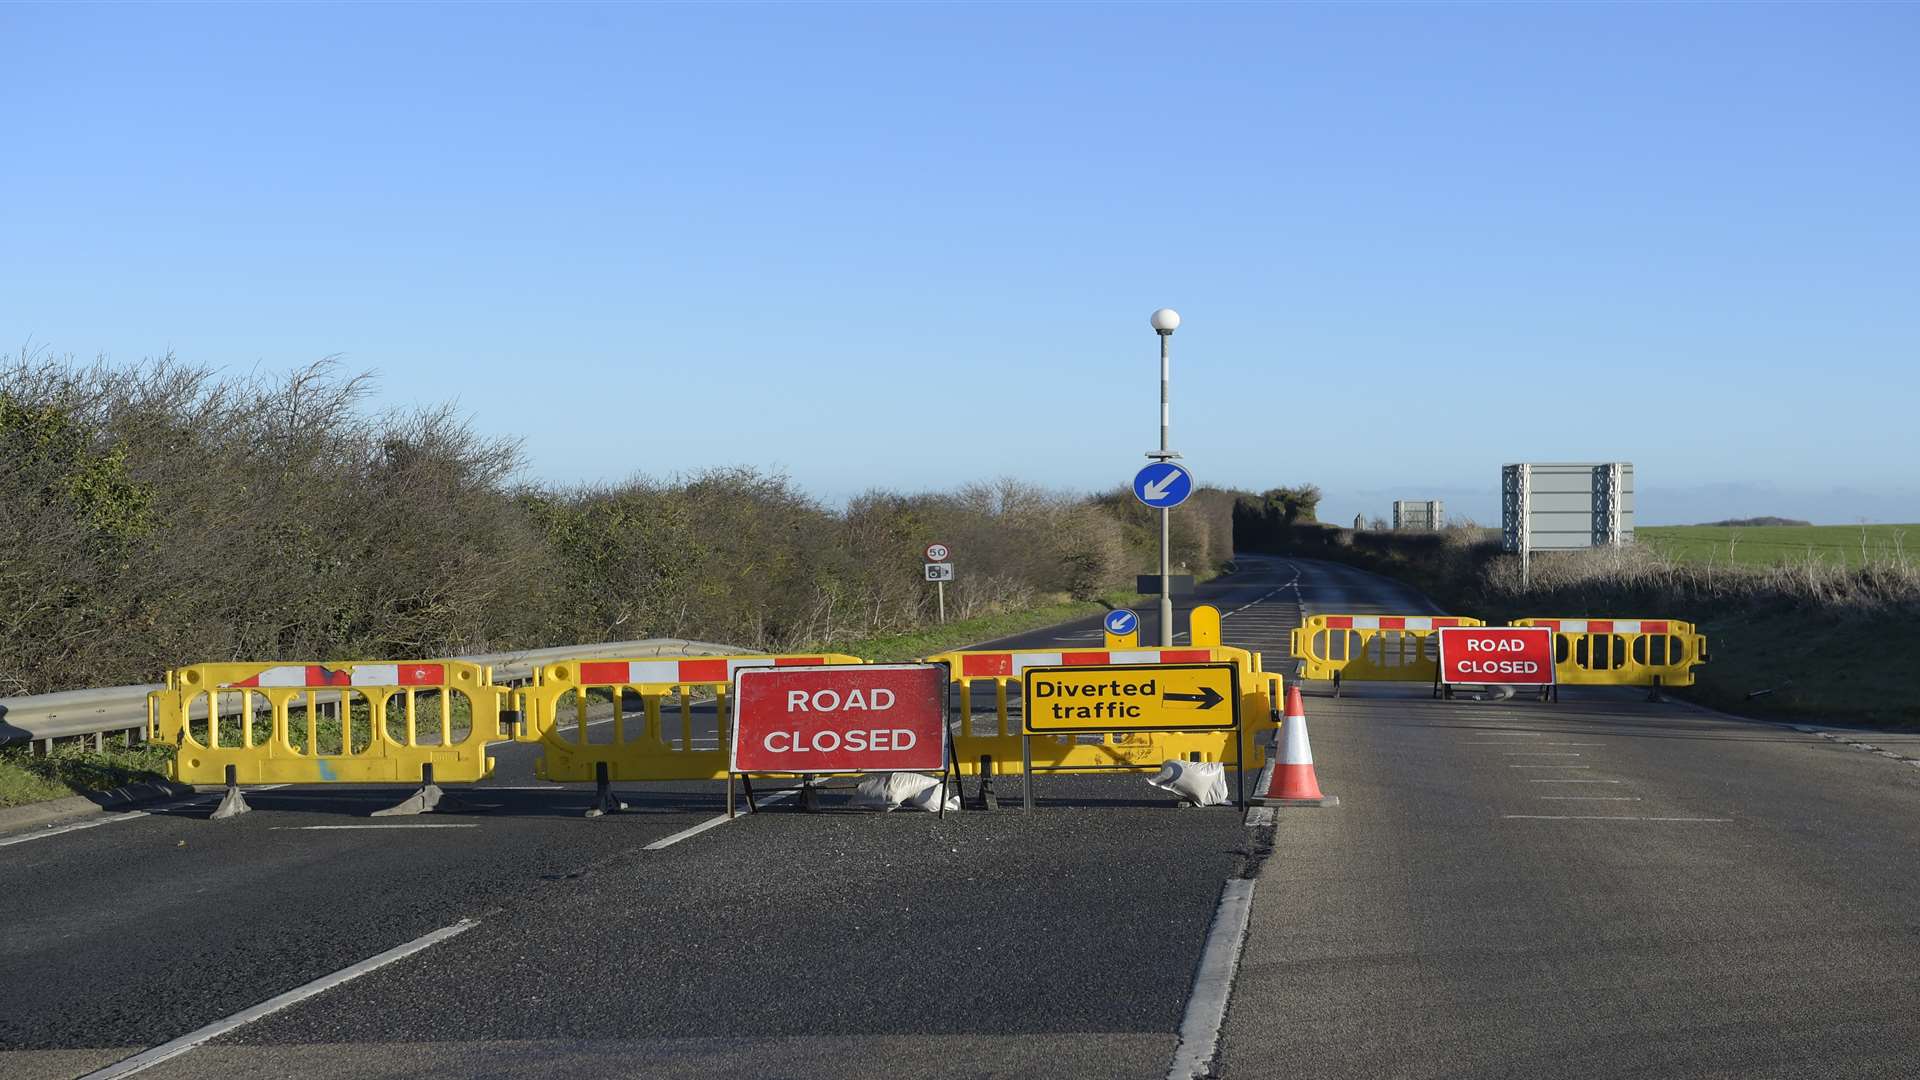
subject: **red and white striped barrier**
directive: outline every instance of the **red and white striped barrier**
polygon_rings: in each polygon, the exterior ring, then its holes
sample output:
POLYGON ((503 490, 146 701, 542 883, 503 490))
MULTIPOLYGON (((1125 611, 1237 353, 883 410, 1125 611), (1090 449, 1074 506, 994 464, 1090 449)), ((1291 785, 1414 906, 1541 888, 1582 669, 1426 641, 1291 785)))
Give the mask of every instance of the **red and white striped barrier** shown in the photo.
POLYGON ((577 683, 586 685, 660 684, 665 685, 730 683, 741 668, 816 666, 827 663, 824 657, 767 657, 678 659, 619 661, 581 661, 577 683))
POLYGON ((1534 619, 1527 621, 1530 626, 1548 628, 1563 633, 1619 634, 1648 633, 1662 634, 1671 633, 1669 620, 1589 620, 1567 619, 1534 619))
POLYGON ((321 665, 278 665, 241 680, 219 684, 220 688, 307 688, 397 686, 437 686, 446 684, 446 670, 443 664, 385 664, 360 664, 336 669, 321 665))
POLYGON ((1461 626, 1467 621, 1457 617, 1357 616, 1324 616, 1324 626, 1329 629, 1411 630, 1426 631, 1441 628, 1461 626))
POLYGON ((1210 649, 1147 649, 1143 650, 1039 651, 996 653, 958 653, 961 678, 990 677, 1017 677, 1027 668, 1090 665, 1173 663, 1205 663, 1214 660, 1210 649))

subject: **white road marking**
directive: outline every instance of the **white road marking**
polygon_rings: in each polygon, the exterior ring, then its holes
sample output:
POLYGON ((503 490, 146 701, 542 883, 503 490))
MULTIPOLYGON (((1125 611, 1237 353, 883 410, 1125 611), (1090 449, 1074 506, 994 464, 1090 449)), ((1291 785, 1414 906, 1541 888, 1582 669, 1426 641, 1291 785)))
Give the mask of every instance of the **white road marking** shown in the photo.
MULTIPOLYGON (((0 847, 8 846, 51 837, 188 808, 219 797, 218 793, 209 792, 153 809, 121 812, 104 812, 101 818, 79 822, 1 839, 0 847)), ((283 783, 242 788, 243 792, 267 791, 289 786, 283 783)))
POLYGON ((1255 880, 1235 878, 1225 883, 1181 1024, 1179 1039, 1168 1073, 1169 1080, 1194 1080, 1207 1075, 1212 1065, 1249 922, 1255 880))
POLYGON ((1619 784, 1625 782, 1620 780, 1596 779, 1567 778, 1565 779, 1535 779, 1527 781, 1534 783, 1594 783, 1619 784))
POLYGON ((460 829, 481 827, 476 823, 412 823, 380 825, 367 824, 339 825, 320 825, 293 827, 272 827, 271 831, 316 831, 339 830, 383 830, 406 829, 460 829))
MULTIPOLYGON (((642 850, 651 851, 661 850, 734 820, 726 814, 722 813, 690 827, 645 845, 642 850)), ((757 799, 757 804, 763 806, 778 802, 798 794, 800 789, 792 787, 757 799)))
POLYGON ((224 1034, 451 938, 479 924, 476 920, 463 919, 458 922, 324 976, 182 1036, 86 1075, 80 1080, 113 1080, 138 1073, 176 1057, 224 1034))
POLYGON ((1509 814, 1501 816, 1505 819, 1524 820, 1604 820, 1625 821, 1725 823, 1734 820, 1726 818, 1672 817, 1653 817, 1602 815, 1588 816, 1524 815, 1509 814))
POLYGON ((1567 756, 1578 757, 1583 755, 1577 751, 1538 751, 1536 752, 1505 752, 1505 756, 1567 756))

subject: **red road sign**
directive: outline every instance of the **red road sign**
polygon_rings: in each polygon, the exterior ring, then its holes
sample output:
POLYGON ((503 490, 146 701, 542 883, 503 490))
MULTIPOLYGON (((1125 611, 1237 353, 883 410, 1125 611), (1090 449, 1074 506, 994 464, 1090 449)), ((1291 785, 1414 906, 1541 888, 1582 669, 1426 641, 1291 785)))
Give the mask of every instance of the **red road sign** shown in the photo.
POLYGON ((895 665, 826 665, 803 668, 759 668, 739 670, 735 682, 732 770, 738 772, 804 773, 808 772, 943 771, 946 767, 947 667, 942 664, 903 664, 895 665))
POLYGON ((950 550, 946 545, 939 543, 932 543, 925 548, 925 557, 927 562, 936 563, 947 562, 950 556, 950 550))
POLYGON ((1554 635, 1552 629, 1529 627, 1449 627, 1438 630, 1440 682, 1447 685, 1459 684, 1544 686, 1555 683, 1554 635))

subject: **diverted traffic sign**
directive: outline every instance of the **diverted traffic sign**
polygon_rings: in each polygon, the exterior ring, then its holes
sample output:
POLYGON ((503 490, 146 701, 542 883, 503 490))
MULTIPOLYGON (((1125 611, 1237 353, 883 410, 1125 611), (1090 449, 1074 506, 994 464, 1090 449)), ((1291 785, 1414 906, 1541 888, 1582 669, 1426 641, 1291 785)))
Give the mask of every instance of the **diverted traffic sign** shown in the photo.
POLYGON ((1554 630, 1544 627, 1446 627, 1439 630, 1439 682, 1445 685, 1466 684, 1540 686, 1552 685, 1555 681, 1554 630))
POLYGON ((889 771, 944 771, 947 766, 947 667, 943 664, 900 664, 896 665, 825 665, 806 667, 741 669, 736 675, 731 772, 799 773, 889 771))
POLYGON ((1126 731, 1222 730, 1237 727, 1239 716, 1238 667, 1230 663, 1027 667, 1023 674, 1024 733, 1028 735, 1101 733, 1126 731))

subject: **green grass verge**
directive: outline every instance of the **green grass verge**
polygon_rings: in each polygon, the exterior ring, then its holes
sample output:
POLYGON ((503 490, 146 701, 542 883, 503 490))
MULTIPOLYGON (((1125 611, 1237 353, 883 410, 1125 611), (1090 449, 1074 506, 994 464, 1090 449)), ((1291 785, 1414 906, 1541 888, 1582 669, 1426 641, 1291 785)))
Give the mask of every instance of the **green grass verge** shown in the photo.
POLYGON ((1697 685, 1675 693, 1737 715, 1796 722, 1899 728, 1920 727, 1920 667, 1904 660, 1920 649, 1920 627, 1895 619, 1832 619, 1789 610, 1704 621, 1698 626, 1709 639, 1710 659, 1697 669, 1697 685))
POLYGON ((1861 566, 1865 561, 1879 562, 1920 556, 1920 525, 1764 526, 1759 527, 1673 526, 1640 527, 1636 531, 1636 541, 1675 561, 1725 564, 1731 562, 1761 566, 1805 563, 1809 558, 1833 566, 1861 566))
POLYGON ((909 632, 859 639, 835 645, 830 651, 844 652, 875 662, 904 662, 964 647, 975 643, 1004 637, 1103 612, 1114 607, 1141 607, 1158 599, 1139 596, 1130 592, 1117 591, 1102 595, 1101 601, 1063 601, 1018 611, 954 621, 909 632))
POLYGON ((52 754, 38 757, 27 745, 0 749, 0 807, 21 805, 92 792, 106 791, 135 782, 164 780, 164 764, 172 757, 171 748, 146 745, 128 746, 117 740, 110 740, 102 753, 74 744, 58 746, 52 754))

